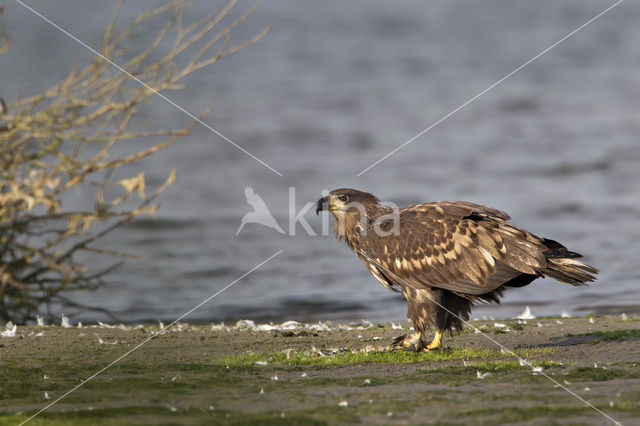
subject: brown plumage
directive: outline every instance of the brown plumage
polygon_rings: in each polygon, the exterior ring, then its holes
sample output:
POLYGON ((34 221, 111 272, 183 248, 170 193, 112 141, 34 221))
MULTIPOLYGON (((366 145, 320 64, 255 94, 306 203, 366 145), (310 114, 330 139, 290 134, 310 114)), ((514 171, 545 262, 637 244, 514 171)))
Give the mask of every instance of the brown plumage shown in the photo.
POLYGON ((396 348, 431 349, 441 346, 441 332, 462 329, 462 320, 467 320, 473 304, 480 301, 498 302, 506 288, 526 286, 538 278, 547 276, 568 284, 581 285, 595 280, 596 269, 574 259, 582 257, 555 241, 539 237, 509 223, 510 217, 505 213, 489 207, 462 201, 444 201, 412 205, 395 210, 381 204, 374 195, 351 189, 337 189, 318 201, 317 210, 330 210, 335 217, 334 232, 338 239, 343 239, 365 264, 376 279, 388 288, 402 293, 408 302, 408 316, 413 322, 417 334, 396 340, 396 348), (429 346, 424 340, 425 329, 432 326, 437 334, 429 346))

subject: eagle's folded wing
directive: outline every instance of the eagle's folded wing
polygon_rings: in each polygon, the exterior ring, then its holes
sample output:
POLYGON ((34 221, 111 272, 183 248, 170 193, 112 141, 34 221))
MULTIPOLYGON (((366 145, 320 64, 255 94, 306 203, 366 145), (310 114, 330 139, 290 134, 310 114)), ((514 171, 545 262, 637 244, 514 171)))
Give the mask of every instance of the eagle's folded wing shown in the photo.
POLYGON ((476 295, 487 293, 521 274, 537 274, 547 266, 543 252, 547 249, 539 238, 506 222, 510 216, 497 210, 467 202, 448 201, 410 206, 400 211, 399 235, 382 235, 371 228, 361 243, 360 248, 366 256, 383 267, 377 270, 383 273, 389 281, 400 285, 398 277, 416 288, 435 287, 461 293, 476 295))

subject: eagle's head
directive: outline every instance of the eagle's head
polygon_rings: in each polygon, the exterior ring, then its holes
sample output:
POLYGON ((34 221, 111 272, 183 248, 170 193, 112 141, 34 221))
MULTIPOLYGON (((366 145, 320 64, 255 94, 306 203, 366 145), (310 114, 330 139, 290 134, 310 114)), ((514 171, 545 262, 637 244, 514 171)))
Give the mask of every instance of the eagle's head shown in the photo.
POLYGON ((385 218, 394 212, 393 208, 380 204, 378 198, 371 194, 353 189, 344 188, 332 191, 324 197, 318 200, 316 206, 316 213, 325 210, 331 211, 335 219, 333 229, 334 233, 339 240, 345 239, 348 244, 352 247, 366 233, 371 224, 375 224, 378 219, 385 218))
POLYGON ((326 210, 330 211, 336 219, 342 218, 346 215, 365 215, 378 205, 379 200, 372 194, 348 188, 332 190, 328 195, 318 200, 316 206, 316 213, 326 210))
POLYGON ((374 217, 379 205, 379 200, 371 194, 353 189, 345 188, 332 191, 324 197, 318 200, 316 206, 316 213, 325 210, 330 211, 336 220, 333 229, 334 233, 339 240, 345 239, 350 244, 354 242, 362 231, 374 217))

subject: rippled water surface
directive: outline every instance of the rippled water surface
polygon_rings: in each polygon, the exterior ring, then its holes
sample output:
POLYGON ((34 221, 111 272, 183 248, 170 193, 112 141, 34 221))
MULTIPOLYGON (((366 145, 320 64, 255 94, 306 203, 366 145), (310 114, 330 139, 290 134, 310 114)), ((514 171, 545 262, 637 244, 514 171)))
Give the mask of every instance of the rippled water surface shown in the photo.
MULTIPOLYGON (((167 95, 194 114, 212 105, 206 122, 283 174, 277 175, 205 128, 196 126, 192 135, 143 162, 151 184, 160 182, 175 167, 179 181, 162 196, 162 206, 156 219, 144 218, 110 235, 104 245, 138 254, 139 260, 128 260, 99 291, 71 294, 72 300, 113 310, 120 319, 131 321, 172 320, 281 249, 281 254, 191 314, 188 321, 229 320, 243 318, 279 320, 346 319, 398 320, 405 316, 405 303, 376 282, 346 246, 330 236, 310 236, 299 224, 293 237, 250 223, 235 237, 242 216, 248 211, 243 188, 250 185, 265 201, 282 227, 288 231, 289 187, 295 187, 295 211, 319 197, 321 190, 347 186, 366 190, 400 205, 444 199, 464 199, 506 210, 516 224, 538 234, 561 241, 602 271, 598 283, 582 289, 547 280, 507 292, 502 305, 478 306, 473 315, 512 316, 530 305, 534 314, 637 312, 640 293, 638 259, 640 248, 640 114, 640 4, 625 2, 559 45, 361 176, 356 174, 485 89, 602 11, 609 3, 592 0, 518 2, 502 1, 431 1, 306 2, 266 1, 233 35, 238 42, 270 24, 272 28, 264 40, 191 77, 186 90, 167 95)), ((16 3, 6 3, 4 21, 15 43, 11 51, 0 58, 0 95, 9 100, 20 94, 29 95, 61 78, 76 58, 87 59, 91 53, 16 3)), ((114 2, 30 2, 32 6, 86 42, 96 41, 110 14, 114 2)), ((147 122, 163 126, 187 124, 186 115, 157 98, 147 122)), ((129 21, 147 2, 125 2, 121 18, 129 21)), ((199 2, 184 18, 193 21, 213 8, 210 2, 199 2)), ((105 320, 100 312, 67 312, 77 320, 105 320)), ((322 219, 309 210, 305 216, 317 234, 321 232, 322 219)), ((141 46, 150 40, 143 36, 133 41, 141 46)), ((237 13, 251 5, 241 1, 237 13)))

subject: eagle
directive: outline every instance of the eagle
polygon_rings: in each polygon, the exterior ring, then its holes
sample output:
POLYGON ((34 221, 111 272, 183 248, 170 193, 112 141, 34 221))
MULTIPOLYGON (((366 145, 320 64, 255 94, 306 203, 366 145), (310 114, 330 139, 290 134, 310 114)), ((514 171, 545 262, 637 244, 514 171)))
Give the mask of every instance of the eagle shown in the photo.
POLYGON ((378 198, 371 194, 353 189, 345 188, 332 191, 316 202, 316 213, 327 210, 335 217, 333 231, 338 240, 343 240, 364 263, 372 275, 385 287, 402 294, 408 305, 407 317, 412 321, 415 332, 395 339, 390 350, 427 351, 441 348, 443 332, 461 331, 463 323, 468 320, 473 305, 480 302, 498 302, 506 289, 526 286, 538 278, 550 277, 560 282, 579 286, 596 280, 597 269, 577 260, 581 255, 550 239, 540 237, 509 223, 510 216, 496 209, 465 201, 442 201, 425 203, 396 208, 381 204, 378 198), (426 341, 425 333, 428 328, 436 331, 431 343, 426 341))

